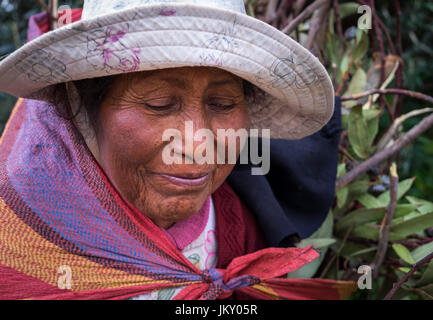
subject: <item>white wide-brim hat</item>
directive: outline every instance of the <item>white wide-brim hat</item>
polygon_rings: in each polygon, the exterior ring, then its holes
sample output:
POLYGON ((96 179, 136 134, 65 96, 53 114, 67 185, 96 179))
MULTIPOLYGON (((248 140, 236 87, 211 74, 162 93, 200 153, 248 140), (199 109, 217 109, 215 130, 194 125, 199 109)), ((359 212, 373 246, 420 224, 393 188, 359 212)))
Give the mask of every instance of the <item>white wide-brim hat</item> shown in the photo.
POLYGON ((275 28, 246 14, 243 0, 86 0, 83 9, 82 20, 47 33, 23 46, 0 63, 0 90, 18 97, 43 99, 47 88, 59 83, 131 72, 187 66, 202 66, 217 67, 230 72, 250 82, 266 92, 266 98, 258 103, 248 106, 251 128, 271 129, 271 138, 300 139, 321 129, 332 116, 334 108, 334 93, 332 83, 326 70, 317 58, 295 41, 275 28))

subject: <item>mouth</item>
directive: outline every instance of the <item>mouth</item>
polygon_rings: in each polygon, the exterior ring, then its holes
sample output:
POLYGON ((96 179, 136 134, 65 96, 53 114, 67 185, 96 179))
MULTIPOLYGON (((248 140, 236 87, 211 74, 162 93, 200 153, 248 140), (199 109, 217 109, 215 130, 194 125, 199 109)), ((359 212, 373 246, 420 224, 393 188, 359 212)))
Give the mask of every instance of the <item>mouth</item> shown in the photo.
POLYGON ((168 182, 178 188, 184 189, 195 190, 199 190, 203 188, 203 187, 207 185, 211 177, 211 172, 202 173, 180 174, 175 174, 161 173, 151 172, 152 175, 165 181, 168 182))

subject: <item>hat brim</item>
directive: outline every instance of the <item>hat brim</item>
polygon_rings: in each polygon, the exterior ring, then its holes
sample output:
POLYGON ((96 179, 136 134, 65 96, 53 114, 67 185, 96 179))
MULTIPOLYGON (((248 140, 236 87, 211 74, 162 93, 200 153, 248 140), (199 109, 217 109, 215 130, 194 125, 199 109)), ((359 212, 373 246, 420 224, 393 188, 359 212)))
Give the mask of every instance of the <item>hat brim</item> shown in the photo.
POLYGON ((236 12, 204 6, 179 4, 162 5, 157 4, 121 11, 87 20, 83 20, 48 33, 28 43, 0 63, 0 90, 19 97, 31 98, 40 95, 41 90, 58 83, 130 72, 187 66, 207 66, 221 68, 249 81, 270 95, 262 102, 248 107, 252 127, 259 129, 270 129, 272 138, 298 139, 309 135, 321 129, 332 116, 334 108, 334 89, 326 70, 317 58, 295 41, 275 28, 257 19, 236 12))

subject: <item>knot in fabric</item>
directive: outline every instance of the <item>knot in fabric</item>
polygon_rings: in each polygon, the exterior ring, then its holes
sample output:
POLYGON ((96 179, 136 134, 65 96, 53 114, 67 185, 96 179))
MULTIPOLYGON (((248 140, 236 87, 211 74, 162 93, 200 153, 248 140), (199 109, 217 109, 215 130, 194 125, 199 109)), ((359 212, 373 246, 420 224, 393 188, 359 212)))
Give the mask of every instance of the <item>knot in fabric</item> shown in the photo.
POLYGON ((220 269, 207 269, 202 272, 202 278, 204 282, 212 284, 208 291, 207 291, 203 297, 205 299, 215 299, 222 295, 229 295, 235 290, 240 289, 257 284, 261 282, 260 278, 250 275, 245 275, 239 276, 224 282, 223 278, 224 274, 224 270, 220 269))

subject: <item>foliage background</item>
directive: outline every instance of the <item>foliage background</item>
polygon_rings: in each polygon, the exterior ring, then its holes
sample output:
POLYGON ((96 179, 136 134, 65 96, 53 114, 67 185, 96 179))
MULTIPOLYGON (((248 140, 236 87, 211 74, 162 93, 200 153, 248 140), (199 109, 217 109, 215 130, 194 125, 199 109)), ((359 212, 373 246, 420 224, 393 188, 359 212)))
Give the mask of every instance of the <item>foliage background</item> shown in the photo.
MULTIPOLYGON (((394 282, 402 278, 416 262, 433 251, 433 231, 429 226, 433 226, 433 188, 433 130, 430 129, 401 151, 397 158, 398 170, 400 180, 398 205, 392 225, 390 238, 386 242, 387 248, 385 260, 373 282, 373 290, 359 290, 353 298, 360 299, 382 299, 394 282)), ((334 218, 334 234, 332 239, 316 239, 314 244, 319 247, 324 244, 331 245, 316 276, 335 279, 356 280, 359 276, 356 271, 359 265, 373 263, 380 239, 380 229, 390 201, 389 162, 386 162, 355 180, 347 187, 337 190, 335 204, 332 211, 334 218)), ((356 27, 359 16, 355 9, 362 4, 355 1, 329 0, 325 20, 327 26, 321 43, 312 48, 328 69, 340 94, 345 95, 363 92, 372 76, 371 69, 374 65, 379 46, 374 35, 374 30, 369 30, 363 40, 363 34, 356 27), (337 11, 341 19, 342 35, 338 31, 337 11), (366 39, 367 43, 361 49, 359 44, 366 39)), ((399 1, 401 9, 401 22, 398 26, 396 0, 376 1, 374 7, 396 47, 401 37, 403 88, 433 96, 433 74, 430 69, 433 64, 433 3, 429 1, 409 0, 399 1)), ((359 104, 345 109, 343 120, 348 133, 342 142, 339 171, 340 176, 351 169, 354 163, 363 161, 374 153, 380 139, 393 122, 383 102, 379 100, 371 106, 368 116, 359 104), (363 136, 353 128, 366 125, 371 136, 363 136)), ((15 50, 26 42, 27 21, 31 15, 41 12, 42 8, 37 0, 0 0, 0 58, 15 50)), ((314 1, 298 0, 245 0, 249 13, 281 29, 314 1), (267 10, 271 4, 275 5, 274 12, 267 10)), ((415 272, 408 282, 398 290, 395 299, 433 299, 433 261, 415 272)), ((0 133, 3 129, 17 98, 0 92, 0 133)), ((404 96, 400 110, 395 113, 396 117, 417 109, 432 107, 428 103, 404 96)), ((312 17, 299 24, 291 35, 305 45, 309 29, 313 27, 312 17)), ((419 122, 424 115, 407 119, 397 134, 401 135, 409 130, 419 122)), ((59 5, 66 4, 75 7, 82 7, 82 0, 59 1, 59 5)), ((395 75, 388 87, 395 88, 398 84, 395 75)), ((386 99, 390 105, 394 105, 393 96, 387 94, 386 99)), ((384 40, 386 54, 390 53, 389 43, 384 40)))

